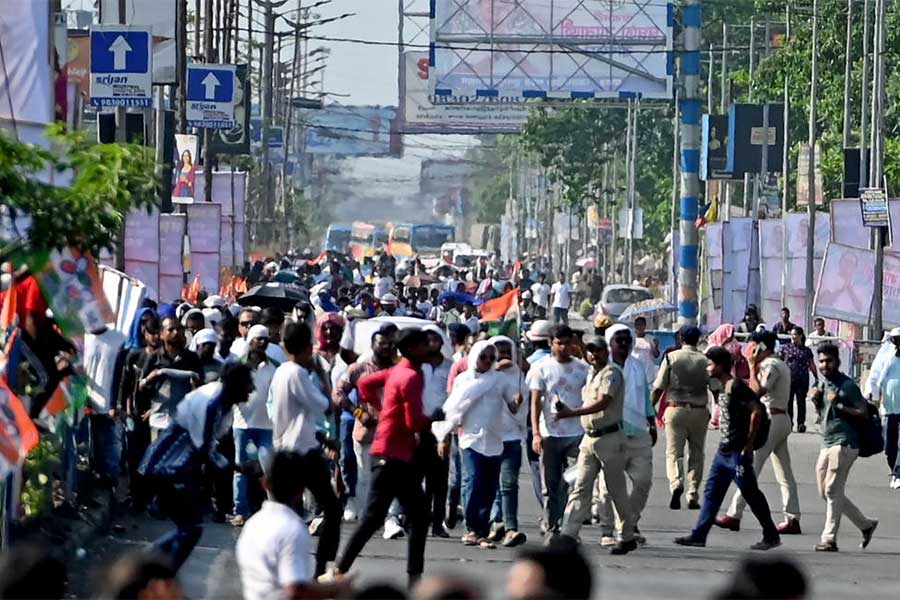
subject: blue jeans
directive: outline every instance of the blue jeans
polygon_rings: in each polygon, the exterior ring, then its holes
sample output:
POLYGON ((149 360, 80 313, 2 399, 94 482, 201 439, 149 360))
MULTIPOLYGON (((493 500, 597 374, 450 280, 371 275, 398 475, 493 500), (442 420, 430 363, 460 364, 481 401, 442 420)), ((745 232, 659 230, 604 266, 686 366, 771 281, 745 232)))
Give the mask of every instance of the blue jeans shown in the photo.
MULTIPOLYGON (((255 428, 245 429, 233 428, 235 451, 235 461, 238 465, 248 462, 251 458, 248 448, 251 442, 259 449, 264 447, 270 450, 273 448, 273 438, 272 430, 255 428)), ((249 478, 236 470, 233 477, 233 489, 234 501, 233 514, 246 517, 250 515, 250 508, 248 500, 248 490, 249 478)))
POLYGON ((492 522, 502 522, 507 530, 518 531, 518 522, 517 518, 518 506, 518 482, 522 459, 522 452, 521 441, 505 441, 501 461, 497 496, 495 500, 491 517, 492 522))
POLYGON ((501 456, 488 457, 468 448, 462 450, 464 486, 467 496, 465 503, 465 518, 467 531, 474 532, 480 537, 486 537, 489 533, 490 511, 495 498, 500 470, 501 456))
POLYGON ((119 476, 123 450, 122 435, 122 428, 117 420, 104 414, 90 414, 88 420, 82 421, 82 428, 89 426, 95 471, 114 486, 119 476))
POLYGON ((891 469, 893 476, 900 477, 900 463, 898 463, 898 438, 900 438, 900 414, 888 414, 883 417, 883 425, 885 454, 889 468, 891 469))
POLYGON ((448 526, 454 528, 457 518, 457 508, 460 504, 462 497, 462 474, 461 455, 458 445, 457 434, 451 434, 449 445, 449 481, 447 518, 448 526))
POLYGON ((344 490, 344 498, 356 497, 357 473, 357 466, 353 443, 352 435, 354 419, 347 420, 341 416, 340 423, 340 437, 341 449, 339 457, 339 464, 344 490))
POLYGON ((705 542, 730 485, 734 481, 763 529, 763 539, 770 540, 778 539, 779 535, 771 516, 770 509, 765 497, 759 488, 754 470, 752 455, 744 457, 741 452, 724 452, 719 449, 714 458, 707 479, 701 511, 698 521, 692 533, 694 539, 705 542))

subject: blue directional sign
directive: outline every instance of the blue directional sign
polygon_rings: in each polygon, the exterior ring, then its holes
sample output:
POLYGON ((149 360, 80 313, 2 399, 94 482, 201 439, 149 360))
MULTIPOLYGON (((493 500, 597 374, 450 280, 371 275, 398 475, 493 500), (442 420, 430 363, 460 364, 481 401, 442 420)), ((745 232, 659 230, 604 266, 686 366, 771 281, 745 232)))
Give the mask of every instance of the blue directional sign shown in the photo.
POLYGON ((94 25, 90 31, 91 69, 90 100, 92 105, 100 107, 122 106, 147 107, 152 106, 152 36, 149 29, 119 25, 94 25))
POLYGON ((234 127, 235 65, 190 63, 187 69, 187 121, 190 126, 219 129, 228 129, 234 127))

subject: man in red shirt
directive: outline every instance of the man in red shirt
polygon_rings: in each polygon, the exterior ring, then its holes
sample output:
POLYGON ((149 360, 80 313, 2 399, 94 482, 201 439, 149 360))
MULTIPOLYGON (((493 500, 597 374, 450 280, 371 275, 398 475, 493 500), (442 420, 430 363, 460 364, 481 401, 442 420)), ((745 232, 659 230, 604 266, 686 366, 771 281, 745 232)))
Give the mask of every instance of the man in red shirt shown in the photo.
POLYGON ((432 421, 444 418, 439 409, 435 415, 426 416, 423 411, 424 377, 420 366, 428 359, 429 351, 427 333, 417 329, 405 329, 398 334, 397 347, 403 357, 396 366, 361 377, 357 384, 361 405, 370 404, 380 410, 371 450, 373 466, 371 484, 365 515, 350 539, 336 567, 336 574, 347 573, 364 546, 382 524, 394 498, 398 499, 410 523, 407 570, 412 584, 419 578, 423 570, 428 518, 420 477, 416 476, 412 461, 419 434, 427 430, 432 421), (383 388, 383 400, 379 400, 378 392, 383 388))

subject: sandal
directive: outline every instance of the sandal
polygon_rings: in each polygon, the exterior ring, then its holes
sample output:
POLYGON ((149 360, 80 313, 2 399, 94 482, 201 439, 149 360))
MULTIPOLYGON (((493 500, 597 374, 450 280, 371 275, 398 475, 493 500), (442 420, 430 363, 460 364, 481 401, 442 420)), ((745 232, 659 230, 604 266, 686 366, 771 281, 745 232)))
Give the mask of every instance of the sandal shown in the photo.
POLYGON ((462 544, 468 546, 472 546, 479 545, 481 540, 475 532, 468 532, 461 537, 462 544))
POLYGON ((486 538, 478 538, 478 546, 482 549, 496 549, 496 544, 486 538))

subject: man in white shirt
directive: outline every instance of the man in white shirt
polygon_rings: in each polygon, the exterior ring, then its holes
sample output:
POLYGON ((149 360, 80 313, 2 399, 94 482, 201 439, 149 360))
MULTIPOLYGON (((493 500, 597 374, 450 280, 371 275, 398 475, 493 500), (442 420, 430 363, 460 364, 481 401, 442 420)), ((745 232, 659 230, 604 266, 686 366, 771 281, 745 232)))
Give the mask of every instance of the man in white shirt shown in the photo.
POLYGON ((549 301, 551 290, 551 286, 546 283, 546 274, 540 274, 538 282, 532 285, 531 289, 535 303, 538 309, 537 312, 538 319, 544 319, 548 317, 549 301))
POLYGON ((282 344, 288 360, 280 365, 274 374, 270 387, 268 402, 273 425, 274 449, 292 451, 300 454, 303 460, 303 474, 308 488, 315 498, 317 505, 323 510, 324 520, 319 530, 320 539, 317 551, 315 576, 323 574, 329 561, 335 558, 339 542, 342 509, 331 485, 329 468, 322 454, 315 424, 330 406, 330 400, 321 393, 312 381, 306 366, 311 366, 313 361, 312 333, 304 323, 286 323, 282 333, 282 344))
POLYGON ((553 318, 554 324, 559 324, 568 325, 568 314, 571 304, 572 286, 566 281, 564 273, 560 272, 558 281, 552 287, 550 291, 552 298, 553 318))
POLYGON ((588 367, 586 363, 572 356, 574 333, 567 325, 556 328, 551 337, 551 347, 552 357, 534 364, 529 375, 529 384, 531 392, 531 417, 533 432, 532 442, 533 450, 540 455, 541 474, 544 485, 544 526, 549 537, 557 533, 568 495, 568 486, 564 485, 563 474, 570 460, 576 460, 584 430, 578 419, 556 420, 559 405, 574 409, 580 408, 582 404, 581 392, 587 379, 588 367))
MULTIPOLYGON (((446 515, 449 469, 449 452, 444 449, 443 456, 438 455, 438 441, 430 430, 421 434, 414 460, 419 461, 425 477, 425 492, 427 506, 431 509, 432 521, 432 536, 444 538, 450 537, 442 525, 446 515)), ((443 407, 446 400, 449 374, 453 363, 442 354, 444 338, 440 328, 435 325, 428 325, 423 328, 428 337, 429 349, 429 360, 422 365, 424 380, 423 407, 425 414, 433 414, 443 407)))
POLYGON ((265 469, 263 485, 271 498, 264 502, 262 509, 247 521, 237 542, 236 557, 239 568, 244 600, 269 600, 275 598, 299 599, 304 598, 328 598, 341 596, 342 582, 338 580, 333 584, 320 584, 316 582, 312 560, 312 541, 304 522, 297 512, 302 500, 306 475, 304 458, 293 452, 279 451, 272 456, 265 469))
POLYGON ((126 337, 117 330, 105 328, 101 331, 85 334, 84 341, 83 363, 88 383, 88 395, 92 410, 90 415, 95 465, 103 483, 113 488, 118 480, 122 446, 122 433, 116 417, 115 390, 118 389, 117 359, 126 337))
POLYGON ((640 362, 644 368, 647 381, 655 381, 657 369, 655 361, 660 355, 660 350, 658 341, 654 336, 646 334, 647 322, 645 317, 637 317, 634 321, 634 328, 635 332, 634 345, 632 352, 632 356, 640 362))
MULTIPOLYGON (((249 462, 263 447, 269 450, 273 447, 272 432, 272 422, 267 411, 267 402, 271 383, 278 365, 266 355, 266 351, 269 341, 269 329, 262 325, 254 325, 247 334, 248 354, 241 360, 252 369, 255 389, 247 402, 233 407, 233 432, 235 448, 235 463, 242 464, 249 462)), ((249 478, 240 472, 235 472, 233 479, 233 495, 234 501, 231 524, 235 526, 243 526, 252 511, 249 502, 249 478)))
POLYGON ((388 273, 387 269, 382 269, 379 276, 376 280, 374 286, 374 294, 377 299, 381 299, 393 289, 394 283, 393 278, 388 273))

